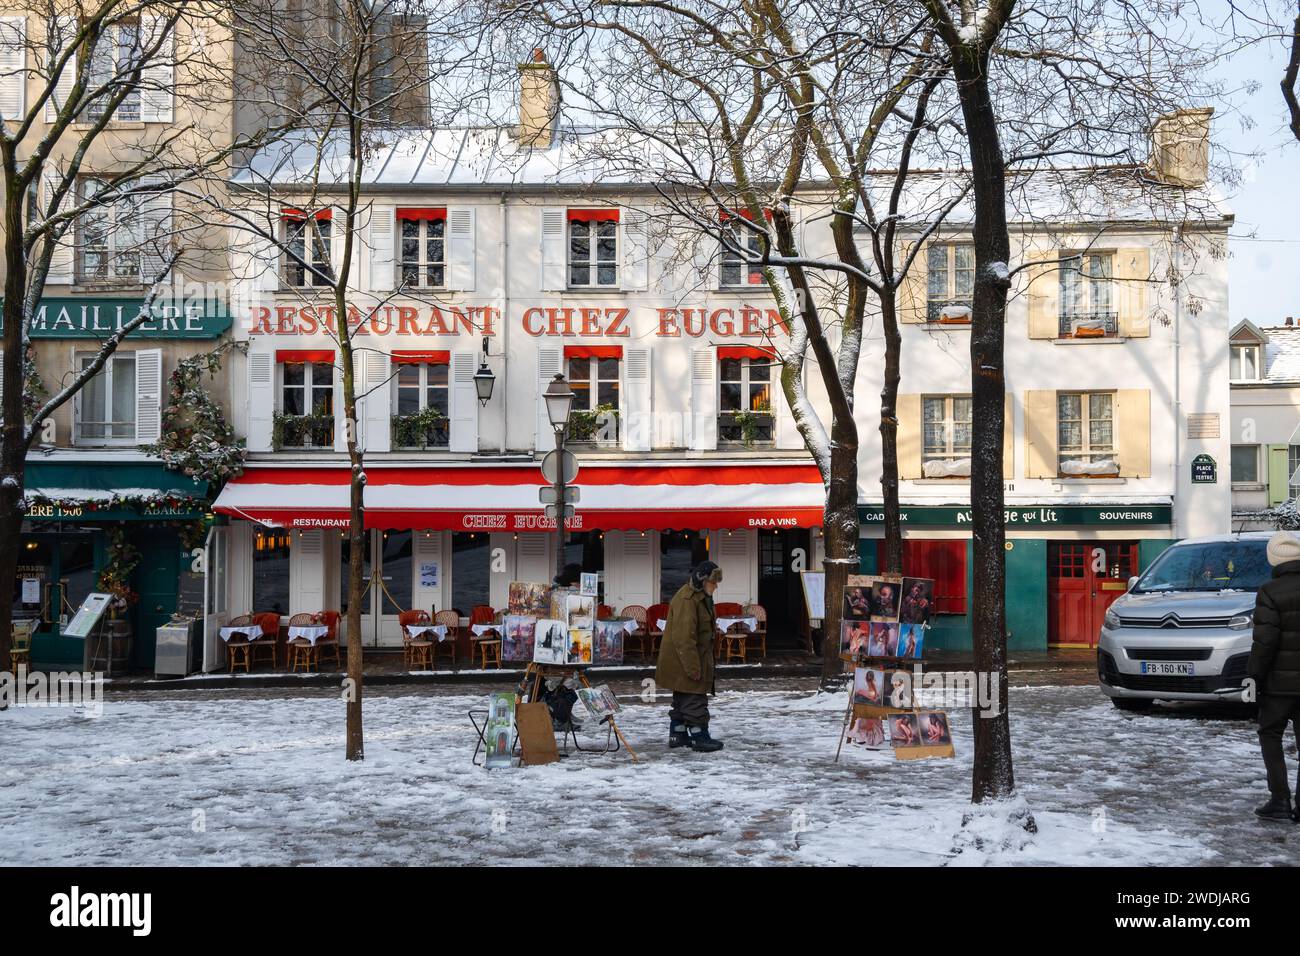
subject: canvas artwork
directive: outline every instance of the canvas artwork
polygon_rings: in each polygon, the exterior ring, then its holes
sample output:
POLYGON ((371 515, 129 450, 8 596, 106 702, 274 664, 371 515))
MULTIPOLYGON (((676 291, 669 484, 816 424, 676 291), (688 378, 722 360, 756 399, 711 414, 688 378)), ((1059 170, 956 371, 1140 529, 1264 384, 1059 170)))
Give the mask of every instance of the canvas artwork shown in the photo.
POLYGON ((881 747, 885 741, 885 733, 882 719, 861 717, 854 720, 850 726, 846 740, 850 743, 862 745, 873 749, 881 747))
POLYGON ((902 580, 897 578, 876 578, 873 587, 873 600, 872 615, 874 620, 898 622, 899 616, 902 580))
POLYGON ((544 615, 556 620, 568 622, 568 598, 572 595, 577 595, 578 591, 573 588, 555 587, 550 590, 550 602, 548 614, 544 615))
POLYGON ((887 706, 899 708, 910 708, 914 706, 914 701, 912 689, 912 676, 909 672, 901 670, 893 670, 885 673, 883 678, 885 698, 887 706))
POLYGON ((921 738, 925 746, 943 746, 952 744, 951 732, 946 712, 940 711, 919 711, 917 716, 921 738))
POLYGON ((518 614, 507 614, 503 620, 502 657, 504 661, 525 662, 533 660, 535 635, 536 619, 530 615, 518 614))
POLYGON ((899 624, 888 622, 877 621, 870 623, 867 656, 874 657, 892 657, 898 655, 899 632, 899 624))
POLYGON ((595 598, 591 596, 571 593, 566 596, 565 609, 565 619, 571 628, 589 630, 593 627, 595 620, 595 598))
POLYGON ((924 625, 907 623, 899 625, 898 657, 920 659, 923 655, 924 625))
POLYGON ((874 604, 873 592, 874 578, 869 576, 857 575, 850 575, 847 580, 847 584, 844 590, 843 613, 843 620, 867 620, 872 617, 874 604))
POLYGON ((895 715, 888 717, 890 742, 891 746, 895 748, 913 747, 922 746, 922 741, 917 716, 911 713, 895 715))
POLYGON ((536 622, 534 633, 534 646, 533 661, 540 664, 564 665, 567 661, 569 644, 569 629, 563 621, 552 619, 541 619, 536 622))
POLYGON ((576 690, 579 698, 592 716, 599 721, 613 716, 618 713, 621 709, 615 696, 606 684, 590 688, 582 686, 576 690))
POLYGON ((550 595, 551 589, 549 585, 537 583, 521 582, 510 582, 508 592, 508 612, 513 615, 528 615, 536 619, 550 616, 551 599, 550 595))
POLYGON ((922 625, 928 622, 932 616, 934 603, 934 583, 933 579, 915 578, 903 578, 902 597, 899 614, 900 622, 922 625))
POLYGON ((864 667, 856 667, 855 671, 853 695, 852 701, 856 704, 864 704, 872 706, 883 706, 884 702, 885 675, 883 670, 864 667))
POLYGON ((847 655, 855 659, 869 654, 868 645, 871 626, 869 622, 863 621, 844 620, 841 624, 841 634, 840 651, 841 655, 847 655))
POLYGON ((565 663, 575 665, 588 665, 592 663, 593 653, 593 631, 589 628, 570 627, 569 632, 568 652, 565 663))
POLYGON ((626 632, 621 622, 597 621, 593 633, 593 650, 592 663, 597 664, 619 664, 623 662, 623 645, 626 632))
POLYGON ((514 691, 493 692, 489 698, 489 711, 484 736, 486 747, 485 767, 491 768, 511 766, 516 701, 514 691))

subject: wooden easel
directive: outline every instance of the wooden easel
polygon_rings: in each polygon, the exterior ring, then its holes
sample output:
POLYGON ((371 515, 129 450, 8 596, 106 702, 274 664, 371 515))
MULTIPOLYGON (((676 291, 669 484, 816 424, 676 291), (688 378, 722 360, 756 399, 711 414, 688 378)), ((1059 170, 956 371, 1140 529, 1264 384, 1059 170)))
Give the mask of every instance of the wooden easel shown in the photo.
MULTIPOLYGON (((520 686, 527 690, 529 703, 539 701, 543 681, 553 677, 564 679, 576 676, 585 688, 592 689, 583 668, 571 665, 558 665, 529 662, 520 686)), ((636 753, 622 733, 612 715, 604 720, 635 763, 640 761, 636 753)))
MULTIPOLYGON (((921 708, 917 706, 917 691, 914 685, 911 690, 911 707, 899 707, 853 703, 853 684, 850 683, 849 700, 842 724, 834 762, 838 762, 848 729, 855 718, 884 719, 901 714, 919 715, 921 708)), ((898 670, 921 663, 921 658, 883 657, 854 658, 850 655, 841 653, 839 659, 856 667, 869 665, 884 670, 892 669, 898 670)), ((902 748, 892 748, 895 759, 906 760, 933 757, 950 757, 954 755, 953 747, 951 743, 945 745, 913 746, 902 748)), ((882 687, 882 700, 886 696, 882 687)))

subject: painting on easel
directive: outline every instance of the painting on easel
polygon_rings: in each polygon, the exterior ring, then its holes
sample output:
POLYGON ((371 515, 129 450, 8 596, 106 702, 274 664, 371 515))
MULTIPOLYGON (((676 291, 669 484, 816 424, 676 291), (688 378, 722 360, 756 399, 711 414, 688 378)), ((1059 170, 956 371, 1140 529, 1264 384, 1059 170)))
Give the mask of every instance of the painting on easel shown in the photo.
POLYGON ((526 662, 534 659, 535 630, 537 622, 532 616, 512 613, 505 616, 503 620, 504 631, 503 635, 502 656, 503 661, 518 662, 526 662))
POLYGON ((537 621, 534 632, 534 642, 533 661, 540 664, 564 665, 568 657, 569 633, 567 625, 562 621, 554 619, 544 619, 537 621))

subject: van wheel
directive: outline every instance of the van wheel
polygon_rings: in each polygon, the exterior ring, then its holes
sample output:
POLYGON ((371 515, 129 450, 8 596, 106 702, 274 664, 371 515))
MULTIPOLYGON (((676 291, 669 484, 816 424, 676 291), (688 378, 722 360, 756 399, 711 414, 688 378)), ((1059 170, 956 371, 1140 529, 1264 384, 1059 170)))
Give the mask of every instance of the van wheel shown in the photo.
POLYGON ((1140 712, 1148 710, 1154 702, 1148 699, 1138 699, 1113 697, 1111 700, 1114 706, 1120 710, 1134 712, 1140 712))

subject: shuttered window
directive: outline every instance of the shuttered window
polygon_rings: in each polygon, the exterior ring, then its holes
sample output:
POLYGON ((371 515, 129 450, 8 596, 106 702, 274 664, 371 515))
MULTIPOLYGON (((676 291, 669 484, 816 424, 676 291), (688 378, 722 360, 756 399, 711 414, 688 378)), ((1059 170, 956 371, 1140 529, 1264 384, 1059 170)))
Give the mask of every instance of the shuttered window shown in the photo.
MULTIPOLYGON (((129 351, 111 356, 102 370, 90 379, 78 394, 75 406, 75 444, 88 445, 134 444, 136 435, 136 356, 129 351)), ((77 353, 78 369, 84 369, 90 366, 98 353, 77 353)))

